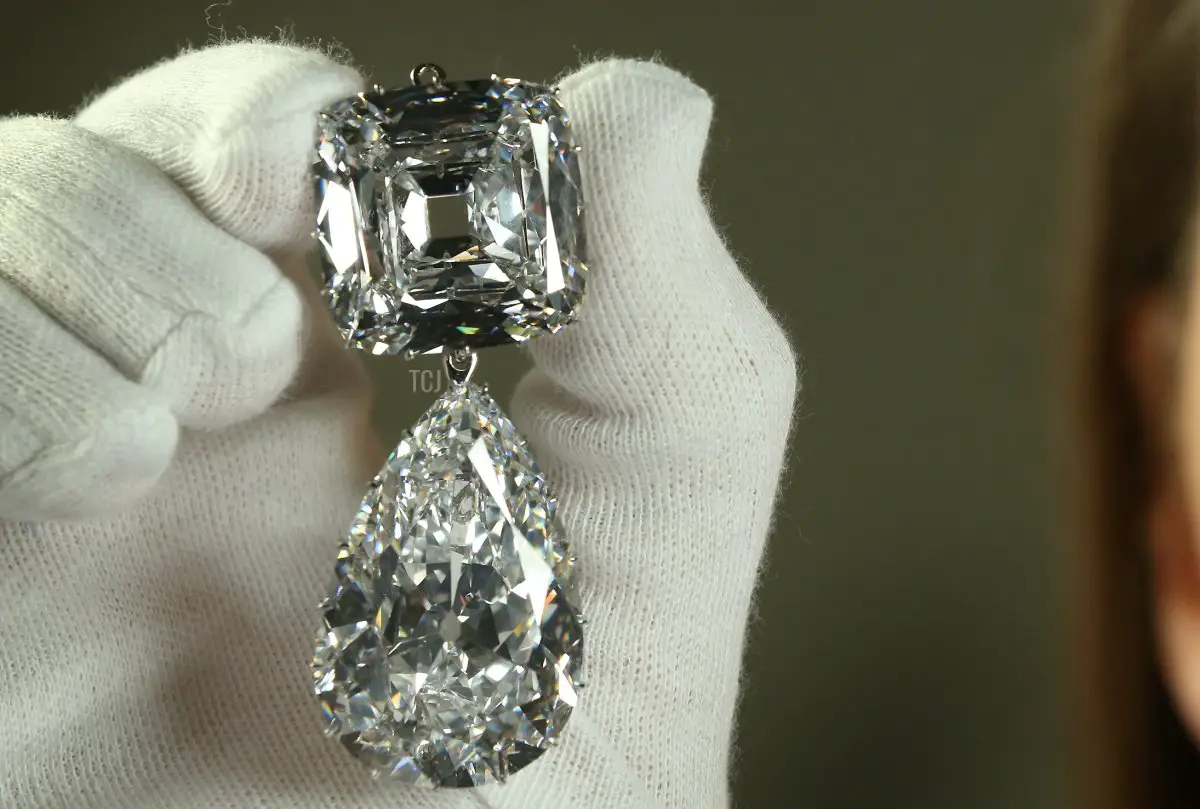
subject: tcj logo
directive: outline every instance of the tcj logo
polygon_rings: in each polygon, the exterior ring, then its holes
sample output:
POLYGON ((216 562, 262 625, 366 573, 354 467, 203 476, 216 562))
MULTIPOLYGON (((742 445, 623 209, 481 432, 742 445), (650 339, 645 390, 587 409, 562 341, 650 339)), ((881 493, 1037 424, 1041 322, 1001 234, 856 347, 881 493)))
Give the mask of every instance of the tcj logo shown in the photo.
POLYGON ((445 382, 444 376, 441 372, 429 369, 410 369, 413 393, 437 393, 441 391, 445 382))

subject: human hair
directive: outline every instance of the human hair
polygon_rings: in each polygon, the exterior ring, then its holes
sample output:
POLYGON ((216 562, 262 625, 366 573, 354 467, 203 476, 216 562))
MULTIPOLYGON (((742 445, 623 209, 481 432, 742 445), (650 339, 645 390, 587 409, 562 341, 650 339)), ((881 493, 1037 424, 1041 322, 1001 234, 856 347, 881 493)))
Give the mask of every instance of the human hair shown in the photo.
POLYGON ((1200 757, 1173 710, 1155 659, 1152 579, 1144 527, 1156 463, 1128 360, 1131 307, 1149 295, 1171 290, 1188 267, 1197 197, 1197 73, 1200 68, 1200 9, 1193 0, 1115 0, 1106 6, 1088 85, 1094 90, 1083 120, 1080 197, 1075 200, 1077 267, 1072 290, 1075 380, 1071 422, 1075 427, 1078 535, 1080 637, 1085 641, 1072 690, 1082 695, 1077 749, 1082 749, 1082 805, 1090 809, 1136 809, 1200 805, 1200 757))

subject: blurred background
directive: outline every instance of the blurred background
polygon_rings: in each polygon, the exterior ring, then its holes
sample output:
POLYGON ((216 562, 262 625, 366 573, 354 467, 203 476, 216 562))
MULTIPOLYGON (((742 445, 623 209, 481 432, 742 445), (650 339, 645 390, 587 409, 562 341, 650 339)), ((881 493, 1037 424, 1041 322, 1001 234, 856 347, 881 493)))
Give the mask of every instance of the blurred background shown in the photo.
MULTIPOLYGON (((749 643, 734 783, 737 807, 1040 809, 1067 805, 1065 559, 1055 527, 1058 479, 1054 463, 1055 309, 1071 125, 1086 62, 1089 5, 1081 0, 986 3, 839 1, 710 4, 615 0, 598 3, 332 3, 313 0, 235 0, 231 3, 59 0, 2 6, 0 113, 71 112, 84 96, 141 67, 224 33, 337 40, 382 84, 403 83, 412 64, 433 59, 459 78, 497 73, 547 80, 597 55, 658 56, 712 91, 718 103, 705 174, 714 217, 804 356, 804 398, 749 643)), ((371 363, 381 388, 380 425, 393 438, 431 401, 400 361, 371 363)), ((519 350, 507 352, 508 369, 489 356, 488 380, 504 402, 523 363, 519 350)))

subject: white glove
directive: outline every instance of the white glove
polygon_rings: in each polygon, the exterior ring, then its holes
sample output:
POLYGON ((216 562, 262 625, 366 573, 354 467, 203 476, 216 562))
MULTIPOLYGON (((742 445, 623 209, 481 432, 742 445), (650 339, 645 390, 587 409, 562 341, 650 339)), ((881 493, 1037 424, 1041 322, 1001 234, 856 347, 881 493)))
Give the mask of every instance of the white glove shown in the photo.
POLYGON ((357 360, 339 346, 299 267, 314 223, 309 172, 315 110, 362 87, 359 75, 313 51, 261 42, 191 52, 136 76, 98 98, 72 122, 37 118, 0 121, 0 557, 2 561, 0 807, 494 807, 562 809, 723 807, 744 630, 791 422, 796 370, 787 340, 714 233, 696 181, 712 110, 708 95, 676 73, 655 64, 613 60, 588 66, 560 83, 582 141, 591 283, 580 323, 533 343, 535 365, 509 410, 559 494, 562 520, 580 559, 579 596, 587 612, 588 686, 559 746, 501 786, 431 792, 375 781, 339 746, 323 738, 308 679, 318 599, 365 484, 384 457, 367 428, 368 392, 357 360))

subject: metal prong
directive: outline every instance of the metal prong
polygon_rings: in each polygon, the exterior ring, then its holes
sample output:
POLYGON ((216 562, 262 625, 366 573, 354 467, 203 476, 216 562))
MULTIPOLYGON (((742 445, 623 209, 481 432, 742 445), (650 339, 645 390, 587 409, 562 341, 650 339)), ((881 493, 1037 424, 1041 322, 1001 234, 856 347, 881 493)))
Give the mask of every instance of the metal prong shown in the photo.
POLYGON ((560 96, 561 89, 559 86, 555 86, 551 88, 551 93, 556 96, 560 96))
POLYGON ((410 79, 413 85, 417 86, 434 85, 440 85, 444 83, 446 76, 445 70, 435 63, 422 63, 415 66, 410 72, 410 79))
POLYGON ((444 353, 444 366, 446 374, 452 383, 461 384, 469 381, 477 365, 478 359, 474 351, 468 348, 455 348, 444 353))

